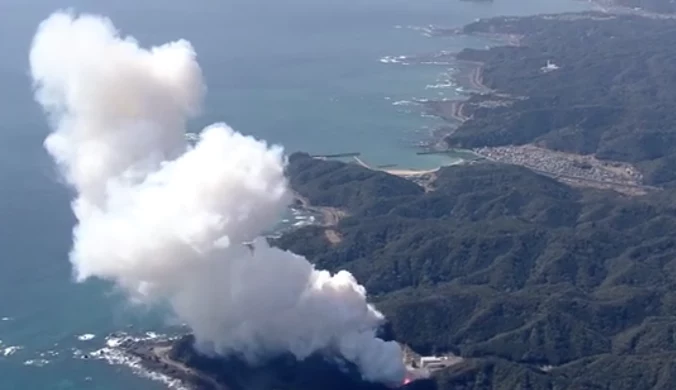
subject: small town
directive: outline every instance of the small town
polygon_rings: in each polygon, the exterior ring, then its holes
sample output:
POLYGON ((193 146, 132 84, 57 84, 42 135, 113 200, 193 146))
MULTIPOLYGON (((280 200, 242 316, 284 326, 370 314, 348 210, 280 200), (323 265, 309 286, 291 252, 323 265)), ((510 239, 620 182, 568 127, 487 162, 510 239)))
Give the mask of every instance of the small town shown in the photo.
POLYGON ((647 191, 655 188, 642 184, 642 174, 631 164, 623 162, 600 160, 591 155, 587 156, 554 151, 533 145, 513 146, 487 147, 471 149, 477 155, 488 160, 497 162, 524 166, 537 172, 570 182, 576 182, 580 185, 599 187, 607 186, 621 190, 629 189, 647 191))

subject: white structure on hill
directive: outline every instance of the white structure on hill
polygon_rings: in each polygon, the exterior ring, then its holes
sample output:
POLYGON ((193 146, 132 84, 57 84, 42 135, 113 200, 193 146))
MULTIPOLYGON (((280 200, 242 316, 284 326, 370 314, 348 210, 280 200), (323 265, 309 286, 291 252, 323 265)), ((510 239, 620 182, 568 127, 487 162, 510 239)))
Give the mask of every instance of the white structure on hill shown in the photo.
POLYGON ((550 60, 547 60, 547 62, 546 66, 542 67, 541 70, 542 72, 547 73, 556 70, 560 69, 561 68, 550 60))

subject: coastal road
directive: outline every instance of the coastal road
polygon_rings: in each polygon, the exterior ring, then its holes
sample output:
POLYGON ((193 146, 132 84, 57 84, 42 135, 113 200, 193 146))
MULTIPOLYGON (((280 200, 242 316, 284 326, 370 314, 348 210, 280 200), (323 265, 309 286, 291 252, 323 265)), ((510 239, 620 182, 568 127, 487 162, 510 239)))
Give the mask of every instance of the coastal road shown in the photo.
POLYGON ((483 83, 483 76, 484 64, 480 63, 472 72, 470 78, 470 83, 471 87, 475 89, 480 93, 489 93, 493 90, 489 88, 483 83))

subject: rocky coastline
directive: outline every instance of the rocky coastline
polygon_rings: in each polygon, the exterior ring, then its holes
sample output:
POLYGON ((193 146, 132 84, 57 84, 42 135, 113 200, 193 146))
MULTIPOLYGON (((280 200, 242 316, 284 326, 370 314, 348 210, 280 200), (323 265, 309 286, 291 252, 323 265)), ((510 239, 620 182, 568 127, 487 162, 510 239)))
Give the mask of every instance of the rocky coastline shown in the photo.
MULTIPOLYGON (((442 152, 458 148, 470 150, 480 159, 522 166, 573 185, 614 190, 629 195, 640 195, 659 189, 660 185, 655 185, 644 175, 641 167, 631 162, 614 159, 592 153, 583 153, 566 150, 546 142, 526 142, 516 139, 496 143, 477 141, 467 144, 457 141, 463 137, 474 137, 466 132, 462 137, 455 137, 458 132, 479 126, 479 121, 485 121, 494 113, 518 112, 524 104, 531 97, 494 87, 495 81, 486 82, 484 75, 487 63, 481 51, 471 50, 453 54, 458 69, 454 81, 462 88, 468 91, 466 98, 450 100, 431 100, 424 103, 426 113, 440 118, 449 123, 437 130, 425 148, 430 152, 442 152), (623 174, 607 174, 609 167, 619 167, 623 174), (587 169, 576 169, 582 165, 587 169)), ((500 47, 521 47, 528 44, 528 35, 523 28, 513 27, 520 19, 537 20, 541 23, 600 21, 612 19, 627 14, 627 9, 615 6, 600 9, 604 12, 593 12, 538 16, 529 18, 498 18, 478 21, 462 28, 441 30, 437 31, 438 35, 465 34, 489 37, 501 42, 500 47)), ((544 74, 557 71, 559 67, 555 62, 543 58, 540 73, 544 74)), ((494 69, 496 65, 494 60, 488 64, 494 69)), ((632 15, 642 14, 637 9, 632 15)))
MULTIPOLYGON (((257 365, 252 365, 237 356, 206 356, 196 351, 192 334, 175 339, 135 339, 130 337, 122 341, 117 347, 122 352, 138 360, 138 364, 148 371, 160 374, 180 381, 183 387, 193 390, 268 390, 272 389, 305 390, 323 389, 330 390, 390 390, 397 388, 364 381, 354 367, 336 358, 314 355, 300 362, 291 355, 279 355, 257 365)), ((432 381, 421 379, 415 384, 403 384, 398 388, 415 389, 431 388, 432 381)))

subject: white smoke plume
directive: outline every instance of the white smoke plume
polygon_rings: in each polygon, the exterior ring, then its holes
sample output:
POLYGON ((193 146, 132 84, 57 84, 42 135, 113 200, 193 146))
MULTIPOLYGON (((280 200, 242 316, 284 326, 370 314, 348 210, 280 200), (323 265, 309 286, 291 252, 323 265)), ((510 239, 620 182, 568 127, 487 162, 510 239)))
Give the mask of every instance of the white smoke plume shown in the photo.
POLYGON ((285 161, 282 148, 243 135, 220 123, 204 128, 195 146, 186 143, 186 120, 198 113, 205 88, 192 46, 181 40, 145 50, 132 37, 122 37, 107 18, 58 12, 39 24, 29 57, 38 102, 43 106, 54 129, 44 144, 77 194, 72 206, 78 221, 70 257, 78 282, 93 277, 114 281, 134 299, 147 303, 169 302, 178 317, 190 325, 203 352, 240 353, 253 361, 268 355, 288 351, 302 359, 315 352, 331 351, 356 364, 366 380, 400 385, 406 375, 399 345, 376 338, 375 332, 384 316, 366 302, 365 289, 346 271, 334 275, 317 269, 303 257, 269 246, 259 235, 274 224, 292 199, 284 173, 285 161), (242 242, 255 241, 253 254, 242 242))

